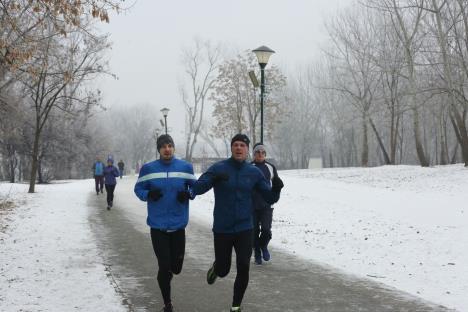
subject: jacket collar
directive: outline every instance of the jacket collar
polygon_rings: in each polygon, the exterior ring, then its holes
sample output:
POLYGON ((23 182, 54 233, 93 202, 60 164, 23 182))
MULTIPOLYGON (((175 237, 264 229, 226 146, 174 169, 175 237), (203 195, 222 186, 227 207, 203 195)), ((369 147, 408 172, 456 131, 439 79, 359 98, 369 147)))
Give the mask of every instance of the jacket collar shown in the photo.
POLYGON ((236 160, 232 157, 231 156, 228 160, 228 161, 231 165, 237 169, 239 169, 243 167, 246 163, 245 159, 244 161, 238 161, 236 160))
POLYGON ((164 160, 161 158, 158 159, 159 162, 163 165, 168 166, 172 164, 174 162, 175 156, 174 156, 169 160, 164 160))

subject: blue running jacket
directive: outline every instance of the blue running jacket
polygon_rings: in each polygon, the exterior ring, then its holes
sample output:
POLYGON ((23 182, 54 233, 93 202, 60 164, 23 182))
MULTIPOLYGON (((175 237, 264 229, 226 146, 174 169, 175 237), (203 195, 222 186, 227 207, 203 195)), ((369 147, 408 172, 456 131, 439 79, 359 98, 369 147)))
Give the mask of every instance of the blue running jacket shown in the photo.
POLYGON ((211 166, 191 187, 191 191, 192 197, 203 194, 212 188, 214 189, 215 202, 214 209, 213 232, 218 233, 235 233, 251 229, 253 228, 253 211, 252 196, 254 190, 258 192, 267 203, 272 204, 279 200, 280 193, 272 191, 270 184, 266 179, 262 172, 256 167, 245 161, 239 162, 230 157, 229 159, 218 162, 211 166), (227 181, 223 181, 213 184, 213 177, 221 173, 227 174, 229 177, 227 181))
POLYGON ((158 160, 147 163, 141 168, 138 179, 134 188, 134 192, 140 200, 147 201, 147 212, 148 210, 147 223, 149 227, 156 229, 170 231, 182 229, 186 227, 188 223, 189 213, 189 202, 181 203, 177 200, 177 192, 187 190, 189 186, 193 184, 196 179, 193 173, 193 168, 191 164, 180 159, 172 158, 169 162, 158 160), (163 195, 160 199, 156 201, 148 200, 148 192, 156 188, 160 189, 163 195))

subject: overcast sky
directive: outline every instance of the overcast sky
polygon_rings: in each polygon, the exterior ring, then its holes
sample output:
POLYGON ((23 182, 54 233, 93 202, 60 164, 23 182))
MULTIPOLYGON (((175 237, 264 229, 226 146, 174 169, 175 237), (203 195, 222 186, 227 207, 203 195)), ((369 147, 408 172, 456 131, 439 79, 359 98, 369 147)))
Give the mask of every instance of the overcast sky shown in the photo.
MULTIPOLYGON (((99 83, 99 87, 104 93, 104 105, 111 107, 115 105, 128 105, 132 106, 143 103, 151 103, 160 108, 169 107, 168 124, 173 127, 175 137, 183 131, 183 109, 178 91, 178 82, 183 74, 181 63, 181 47, 190 46, 196 36, 216 42, 220 42, 231 49, 241 51, 265 45, 276 51, 268 64, 276 64, 288 71, 312 61, 325 37, 323 25, 326 19, 334 15, 338 8, 348 6, 354 0, 197 0, 162 1, 158 0, 138 0, 129 12, 118 15, 113 15, 109 24, 99 26, 103 32, 110 33, 113 47, 109 54, 111 71, 118 76, 119 80, 105 79, 99 83)), ((155 122, 161 117, 156 115, 155 122)))

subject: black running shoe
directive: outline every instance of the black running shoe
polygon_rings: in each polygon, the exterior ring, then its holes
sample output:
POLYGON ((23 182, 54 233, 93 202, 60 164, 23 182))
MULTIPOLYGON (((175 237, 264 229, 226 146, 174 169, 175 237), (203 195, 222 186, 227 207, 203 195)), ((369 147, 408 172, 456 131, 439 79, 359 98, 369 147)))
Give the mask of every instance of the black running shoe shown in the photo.
POLYGON ((170 303, 168 304, 166 304, 162 310, 161 312, 174 312, 174 309, 172 304, 170 303))
POLYGON ((207 273, 207 283, 210 285, 214 283, 217 277, 217 276, 214 269, 215 263, 213 263, 213 264, 210 268, 207 273))

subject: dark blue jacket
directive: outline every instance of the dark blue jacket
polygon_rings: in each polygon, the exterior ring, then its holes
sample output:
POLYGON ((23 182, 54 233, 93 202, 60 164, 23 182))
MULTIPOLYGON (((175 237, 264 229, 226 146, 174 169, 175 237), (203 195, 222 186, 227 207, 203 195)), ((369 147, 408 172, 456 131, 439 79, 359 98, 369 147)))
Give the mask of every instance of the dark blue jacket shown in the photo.
POLYGON ((104 169, 104 176, 105 184, 108 185, 115 185, 117 184, 116 177, 118 177, 120 175, 119 171, 115 166, 111 165, 112 166, 106 166, 104 169))
POLYGON ((252 193, 255 189, 262 195, 265 200, 271 204, 279 200, 280 193, 272 191, 269 183, 259 169, 247 162, 239 162, 230 157, 229 159, 218 162, 213 165, 192 185, 191 189, 192 195, 199 195, 205 193, 213 187, 215 198, 213 232, 218 233, 236 233, 253 228, 253 219, 252 193), (213 176, 220 173, 224 173, 229 175, 229 179, 213 185, 213 176))
POLYGON ((189 214, 189 202, 181 203, 177 200, 177 192, 187 190, 188 185, 192 184, 196 179, 193 173, 193 168, 191 164, 185 161, 174 158, 168 162, 159 160, 147 163, 141 168, 137 182, 135 186, 134 191, 138 198, 143 201, 147 201, 147 213, 148 211, 147 223, 151 228, 163 230, 177 230, 185 228, 188 222, 189 214), (159 200, 155 201, 148 200, 148 192, 156 188, 160 189, 163 195, 159 200))

